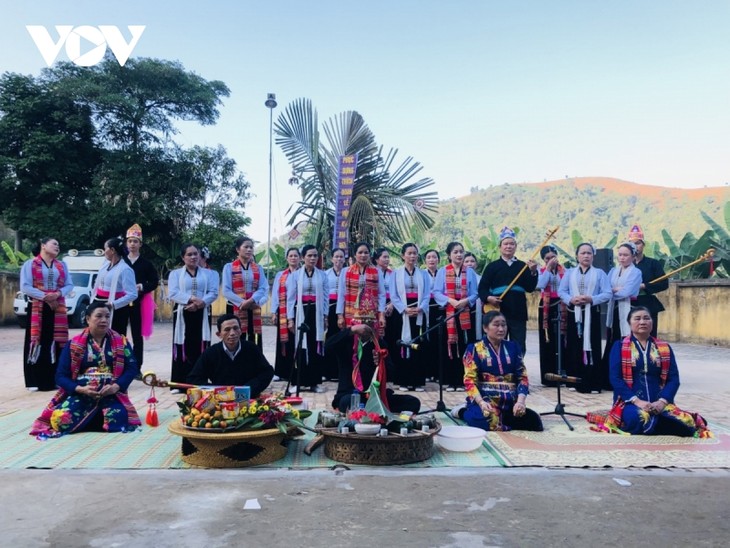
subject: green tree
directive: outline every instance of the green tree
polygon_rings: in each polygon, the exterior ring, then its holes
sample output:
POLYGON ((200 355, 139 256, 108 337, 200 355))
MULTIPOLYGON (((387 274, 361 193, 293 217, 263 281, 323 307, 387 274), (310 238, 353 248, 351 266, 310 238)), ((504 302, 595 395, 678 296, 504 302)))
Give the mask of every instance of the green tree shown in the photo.
POLYGON ((110 53, 103 61, 93 67, 79 67, 71 63, 60 63, 46 73, 48 79, 75 96, 78 100, 92 110, 101 138, 107 147, 129 149, 135 152, 147 147, 164 143, 177 133, 175 121, 192 121, 204 125, 213 125, 218 118, 221 98, 230 95, 230 89, 221 81, 208 81, 196 74, 185 70, 180 62, 147 58, 129 59, 122 68, 110 53))
POLYGON ((196 146, 183 153, 183 158, 192 168, 195 178, 202 183, 204 191, 196 201, 192 202, 188 225, 184 238, 209 248, 216 266, 220 266, 235 257, 234 241, 237 235, 243 234, 245 227, 250 224, 250 219, 243 214, 244 205, 250 197, 249 191, 250 185, 237 169, 235 161, 228 157, 225 147, 219 145, 216 149, 196 146))
POLYGON ((215 252, 223 253, 222 244, 213 237, 217 230, 239 235, 249 221, 242 212, 248 185, 223 147, 183 149, 172 141, 177 121, 192 121, 205 125, 216 123, 222 98, 230 93, 223 82, 206 80, 182 67, 181 63, 154 59, 132 59, 122 68, 111 56, 90 69, 63 62, 35 77, 5 74, 0 81, 0 186, 9 199, 0 204, 0 213, 8 226, 32 237, 54 235, 66 246, 98 247, 107 237, 122 234, 131 223, 140 222, 145 232, 146 254, 160 265, 165 257, 176 256, 179 243, 187 237, 205 238, 215 252))
POLYGON ((302 198, 294 207, 287 225, 292 226, 302 219, 310 222, 317 235, 316 246, 321 249, 330 248, 334 222, 339 156, 358 153, 358 161, 349 219, 349 242, 365 240, 377 245, 400 244, 409 236, 411 226, 424 232, 434 224, 430 214, 436 211, 436 193, 427 190, 434 182, 429 178, 414 178, 423 168, 409 156, 401 163, 396 162, 397 150, 392 149, 386 153, 376 143, 375 138, 359 113, 352 111, 345 112, 328 120, 323 127, 325 139, 321 138, 317 113, 309 99, 298 99, 287 106, 276 122, 276 143, 281 146, 298 178, 302 198))
POLYGON ((191 226, 195 204, 202 199, 206 191, 203 179, 196 175, 195 166, 184 158, 184 152, 176 148, 169 149, 151 148, 139 151, 112 150, 104 152, 104 161, 95 174, 93 187, 89 194, 90 212, 87 220, 89 224, 87 232, 96 246, 109 237, 122 234, 127 227, 136 222, 142 225, 145 235, 145 243, 156 257, 176 256, 181 237, 191 226))
POLYGON ((56 237, 66 246, 75 246, 83 243, 89 208, 88 200, 93 174, 101 159, 100 151, 94 143, 95 130, 88 107, 79 104, 68 94, 56 89, 51 83, 12 73, 6 73, 0 79, 0 192, 4 198, 0 201, 0 212, 5 223, 16 231, 16 249, 20 248, 20 242, 23 236, 34 239, 46 236, 56 237))

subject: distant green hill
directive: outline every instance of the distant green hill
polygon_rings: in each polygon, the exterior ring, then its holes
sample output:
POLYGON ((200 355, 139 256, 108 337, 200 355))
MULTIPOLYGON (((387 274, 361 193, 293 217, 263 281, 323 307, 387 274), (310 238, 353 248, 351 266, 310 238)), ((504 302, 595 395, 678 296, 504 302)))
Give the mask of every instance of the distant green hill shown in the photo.
POLYGON ((631 226, 638 223, 644 231, 647 242, 657 241, 666 252, 660 233, 664 227, 677 242, 687 232, 692 231, 697 237, 710 228, 700 216, 701 210, 724 226, 722 209, 730 197, 730 187, 716 187, 697 189, 680 189, 643 185, 612 178, 586 177, 531 184, 507 184, 474 190, 470 195, 441 202, 435 225, 426 236, 425 241, 437 241, 441 250, 451 240, 463 241, 465 234, 473 241, 488 233, 490 225, 498 232, 504 225, 521 228, 518 244, 523 256, 530 253, 543 241, 548 230, 560 225, 555 242, 564 249, 572 250, 571 231, 576 228, 585 239, 601 247, 617 234, 619 242, 624 241, 631 226))

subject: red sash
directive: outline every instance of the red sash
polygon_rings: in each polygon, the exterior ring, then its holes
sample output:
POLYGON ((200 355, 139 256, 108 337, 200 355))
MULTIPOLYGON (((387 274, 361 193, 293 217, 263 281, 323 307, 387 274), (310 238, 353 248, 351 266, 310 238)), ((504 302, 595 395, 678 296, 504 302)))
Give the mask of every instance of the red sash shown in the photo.
MULTIPOLYGON (((32 364, 36 362, 39 356, 42 324, 41 318, 43 310, 44 301, 33 298, 31 306, 30 331, 30 343, 28 355, 28 361, 32 364)), ((68 325, 67 310, 64 297, 57 299, 58 305, 54 313, 54 322, 53 345, 50 350, 52 363, 55 363, 56 351, 56 343, 60 351, 68 341, 68 325)), ((39 254, 32 260, 31 269, 33 287, 48 294, 57 290, 44 290, 44 281, 42 269, 42 259, 39 254)), ((66 282, 66 273, 60 261, 52 260, 51 268, 55 267, 58 272, 57 287, 63 287, 66 282)))
POLYGON ((353 265, 345 271, 345 314, 346 326, 350 327, 355 323, 368 323, 372 328, 376 319, 378 310, 378 302, 379 280, 377 267, 366 267, 365 272, 365 282, 364 287, 360 291, 360 267, 357 265, 353 265))
MULTIPOLYGON (((462 266, 462 269, 459 277, 460 289, 460 297, 456 296, 456 282, 457 284, 455 269, 452 264, 448 264, 445 268, 445 278, 446 294, 449 298, 458 300, 468 297, 466 268, 462 266)), ((446 304, 446 316, 452 316, 447 322, 447 342, 449 349, 449 355, 451 358, 451 346, 456 345, 458 356, 458 343, 456 323, 454 318, 455 308, 450 304, 446 304)), ((471 327, 470 312, 467 306, 459 315, 460 324, 463 331, 468 331, 471 327)))
MULTIPOLYGON (((549 314, 552 298, 558 298, 557 293, 554 293, 550 287, 546 287, 541 293, 543 317, 542 326, 541 326, 544 332, 546 341, 550 342, 550 335, 549 314)), ((563 336, 567 333, 567 307, 564 302, 560 301, 557 306, 561 307, 560 326, 560 331, 563 336)), ((557 265, 557 275, 562 279, 565 273, 565 268, 561 265, 557 265)), ((544 272, 547 268, 542 268, 540 272, 544 272)))
MULTIPOLYGON (((239 258, 232 262, 231 276, 232 274, 232 288, 235 294, 244 299, 250 298, 254 292, 258 289, 260 281, 260 269, 252 259, 249 263, 249 269, 253 273, 252 292, 246 293, 243 275, 243 267, 239 258)), ((248 333, 248 310, 241 309, 238 307, 234 307, 234 313, 239 319, 241 323, 241 328, 244 335, 248 333)), ((256 335, 260 335, 262 331, 262 324, 260 307, 255 307, 251 309, 253 316, 253 330, 256 335)))
POLYGON ((287 269, 283 271, 279 279, 278 300, 278 307, 279 337, 281 348, 282 356, 286 356, 286 344, 289 339, 289 333, 287 323, 287 296, 286 281, 291 272, 288 267, 287 269))
MULTIPOLYGON (((631 336, 627 336, 622 340, 621 351, 622 377, 630 389, 633 385, 633 368, 635 365, 635 360, 632 352, 634 345, 631 339, 631 336)), ((659 354, 660 376, 660 387, 664 387, 668 378, 671 360, 669 345, 665 342, 650 336, 650 339, 657 349, 659 354)), ((646 368, 649 364, 644 364, 646 368)))

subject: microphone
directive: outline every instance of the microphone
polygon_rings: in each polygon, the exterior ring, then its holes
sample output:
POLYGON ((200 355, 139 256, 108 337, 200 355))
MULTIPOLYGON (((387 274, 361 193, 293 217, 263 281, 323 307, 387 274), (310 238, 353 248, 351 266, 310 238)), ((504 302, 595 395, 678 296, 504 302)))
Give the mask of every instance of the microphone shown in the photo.
POLYGON ((309 326, 306 323, 302 322, 297 329, 301 332, 304 333, 308 333, 310 330, 309 326))
POLYGON ((410 341, 397 340, 396 344, 399 346, 409 348, 413 350, 418 350, 420 345, 416 343, 413 343, 410 341))
POLYGON ((577 384, 582 382, 582 378, 564 375, 560 375, 552 373, 547 373, 544 375, 544 379, 549 381, 566 383, 577 384))

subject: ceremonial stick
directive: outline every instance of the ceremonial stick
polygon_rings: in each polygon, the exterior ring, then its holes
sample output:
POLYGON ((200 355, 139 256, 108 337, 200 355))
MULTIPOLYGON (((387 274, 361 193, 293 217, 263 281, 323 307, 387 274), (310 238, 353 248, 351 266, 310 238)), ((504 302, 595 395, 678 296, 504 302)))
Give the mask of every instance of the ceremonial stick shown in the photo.
POLYGON ((715 252, 715 248, 709 248, 706 253, 701 256, 696 260, 683 266, 668 273, 649 282, 651 284, 661 281, 681 271, 692 266, 708 259, 710 259, 714 256, 715 252))
POLYGON ((145 385, 153 387, 161 387, 180 388, 184 389, 193 388, 198 388, 197 385, 173 382, 170 381, 158 380, 156 374, 152 371, 147 371, 142 374, 142 380, 145 385))

